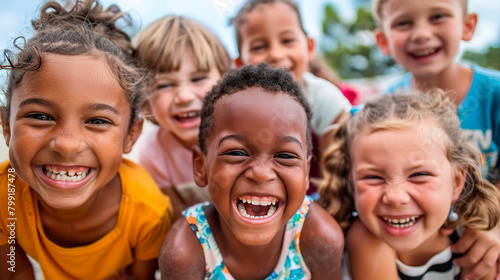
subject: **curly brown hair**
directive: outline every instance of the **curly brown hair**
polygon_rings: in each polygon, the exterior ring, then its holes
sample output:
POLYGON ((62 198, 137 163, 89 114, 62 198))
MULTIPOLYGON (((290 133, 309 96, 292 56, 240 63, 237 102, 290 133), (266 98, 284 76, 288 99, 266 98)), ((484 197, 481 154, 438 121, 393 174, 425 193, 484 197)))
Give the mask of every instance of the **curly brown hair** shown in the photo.
POLYGON ((62 5, 55 1, 48 2, 41 8, 40 18, 32 21, 32 25, 35 31, 34 36, 28 40, 23 37, 19 37, 14 40, 14 45, 18 53, 8 50, 4 50, 4 59, 0 68, 10 70, 7 87, 4 93, 5 97, 5 103, 2 109, 2 121, 9 121, 11 99, 14 90, 21 82, 25 73, 38 70, 43 62, 44 54, 85 55, 96 58, 101 57, 105 58, 117 81, 127 94, 127 99, 131 107, 131 123, 136 120, 138 113, 138 106, 140 99, 151 82, 151 78, 146 69, 133 57, 135 51, 132 45, 130 37, 123 31, 115 25, 116 21, 123 18, 130 23, 130 18, 119 10, 119 6, 113 5, 105 9, 96 0, 82 0, 77 2, 68 10, 62 5))
POLYGON ((490 230, 496 227, 500 220, 500 191, 482 176, 481 167, 481 154, 478 148, 462 133, 456 111, 456 107, 443 91, 437 89, 424 94, 415 93, 404 95, 382 95, 365 103, 364 108, 342 124, 334 134, 333 142, 324 155, 322 162, 324 179, 319 190, 320 198, 318 202, 323 207, 337 220, 343 229, 347 230, 354 220, 353 211, 355 211, 354 196, 354 187, 352 175, 351 144, 356 136, 379 129, 398 128, 417 123, 425 118, 434 118, 445 136, 440 138, 445 143, 447 158, 456 171, 464 171, 466 175, 464 187, 459 197, 454 203, 455 211, 460 216, 459 220, 453 223, 446 222, 445 227, 453 227, 459 224, 466 229, 490 230))

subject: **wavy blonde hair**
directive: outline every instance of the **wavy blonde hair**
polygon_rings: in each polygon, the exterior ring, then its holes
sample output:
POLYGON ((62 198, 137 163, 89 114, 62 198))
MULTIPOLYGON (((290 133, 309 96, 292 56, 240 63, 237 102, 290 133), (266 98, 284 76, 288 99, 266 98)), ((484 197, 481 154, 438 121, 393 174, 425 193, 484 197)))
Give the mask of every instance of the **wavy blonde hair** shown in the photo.
MULTIPOLYGON (((193 62, 197 70, 203 72, 210 72, 212 68, 216 68, 221 76, 230 69, 232 65, 232 61, 228 53, 222 43, 214 33, 202 24, 194 20, 180 16, 170 15, 158 19, 153 22, 143 29, 140 33, 136 35, 133 42, 136 47, 136 52, 135 56, 148 67, 151 69, 153 75, 160 72, 166 72, 179 71, 183 59, 190 51, 193 58, 193 62)), ((152 88, 143 100, 141 107, 142 111, 146 113, 150 111, 148 99, 154 97, 155 90, 152 88)), ((156 122, 151 114, 146 114, 146 118, 156 124, 156 122)))
POLYGON ((455 106, 442 90, 434 90, 425 94, 389 95, 382 95, 366 103, 362 110, 342 124, 334 134, 333 143, 326 151, 322 160, 322 165, 324 178, 319 189, 320 198, 319 203, 331 215, 337 220, 343 229, 347 230, 354 220, 352 213, 355 211, 351 156, 351 144, 356 136, 376 130, 400 128, 420 122, 425 119, 433 118, 446 136, 440 137, 445 145, 447 159, 457 172, 464 171, 466 175, 464 187, 459 197, 454 203, 455 211, 459 216, 459 220, 453 223, 446 222, 444 226, 452 228, 458 224, 467 229, 488 230, 495 228, 500 220, 500 191, 482 176, 481 169, 481 154, 477 147, 462 133, 455 106))

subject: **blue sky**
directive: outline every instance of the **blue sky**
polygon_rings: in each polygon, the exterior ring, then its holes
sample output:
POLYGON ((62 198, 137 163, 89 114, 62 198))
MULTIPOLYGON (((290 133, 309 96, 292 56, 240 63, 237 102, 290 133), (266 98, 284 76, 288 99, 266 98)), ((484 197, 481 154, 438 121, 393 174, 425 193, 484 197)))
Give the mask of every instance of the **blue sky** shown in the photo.
MULTIPOLYGON (((156 19, 168 14, 177 14, 193 18, 208 26, 223 42, 232 57, 237 56, 232 26, 228 26, 228 19, 234 15, 245 0, 101 0, 100 2, 106 7, 110 4, 115 3, 123 10, 131 14, 135 23, 144 26, 156 19)), ((13 1, 3 1, 0 10, 0 49, 12 48, 12 39, 19 35, 30 36, 31 32, 30 20, 38 16, 38 9, 47 1, 39 0, 17 0, 13 1)), ((463 44, 463 48, 480 50, 494 43, 500 43, 500 19, 498 15, 500 11, 500 0, 471 0, 469 5, 471 11, 477 12, 479 16, 479 22, 473 41, 463 44)), ((305 27, 309 34, 316 40, 318 46, 321 39, 320 31, 323 9, 326 4, 331 3, 348 19, 353 16, 352 1, 338 0, 297 0, 301 11, 305 27)))

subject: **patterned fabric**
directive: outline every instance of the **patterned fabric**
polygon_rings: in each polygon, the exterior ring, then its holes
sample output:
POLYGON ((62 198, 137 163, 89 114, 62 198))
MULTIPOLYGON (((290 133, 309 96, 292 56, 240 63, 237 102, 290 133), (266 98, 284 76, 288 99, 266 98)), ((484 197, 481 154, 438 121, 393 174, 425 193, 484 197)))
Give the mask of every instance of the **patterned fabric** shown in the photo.
MULTIPOLYGON (((273 272, 265 280, 278 279, 311 279, 311 274, 305 263, 300 251, 300 236, 301 230, 309 209, 309 205, 312 200, 310 197, 306 196, 302 205, 299 209, 286 224, 286 229, 283 241, 282 252, 277 265, 273 272)), ((203 207, 209 205, 210 201, 204 203, 195 205, 185 210, 183 213, 186 219, 195 233, 203 249, 205 258, 205 275, 204 279, 234 279, 224 264, 220 251, 215 240, 204 212, 203 207)))
MULTIPOLYGON (((450 247, 447 248, 431 258, 427 263, 421 266, 409 266, 404 264, 398 260, 396 260, 399 276, 401 280, 437 280, 452 279, 459 280, 460 278, 461 268, 453 263, 453 259, 460 257, 460 255, 452 253, 450 247)), ((450 238, 454 244, 457 240, 458 242, 459 237, 456 231, 450 236, 450 238)))

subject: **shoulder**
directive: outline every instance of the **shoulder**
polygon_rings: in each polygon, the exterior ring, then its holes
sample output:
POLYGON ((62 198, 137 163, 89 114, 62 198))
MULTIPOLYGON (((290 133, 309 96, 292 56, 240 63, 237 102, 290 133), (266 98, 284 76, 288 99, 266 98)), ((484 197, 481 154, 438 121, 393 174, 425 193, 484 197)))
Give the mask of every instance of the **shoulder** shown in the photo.
POLYGON ((183 217, 179 217, 173 225, 166 235, 160 250, 159 261, 159 266, 161 273, 163 279, 203 279, 204 273, 205 261, 203 251, 201 245, 191 227, 183 217))
POLYGON ((321 275, 325 276, 340 275, 341 260, 344 246, 344 239, 342 231, 340 227, 333 217, 332 217, 322 208, 318 204, 311 202, 309 207, 309 211, 306 217, 300 237, 300 248, 306 264, 313 274, 317 276, 321 275))
POLYGON ((366 277, 371 277, 371 279, 399 279, 397 275, 396 258, 396 254, 394 250, 374 235, 357 219, 348 230, 346 234, 346 248, 348 256, 350 272, 354 279, 366 279, 366 277))
MULTIPOLYGON (((492 87, 495 88, 495 91, 500 91, 500 71, 492 69, 485 68, 475 65, 471 65, 471 69, 472 69, 474 74, 473 79, 473 83, 476 83, 475 87, 480 87, 485 88, 487 89, 492 87)), ((474 87, 474 84, 473 86, 470 87, 474 87)))
POLYGON ((134 211, 131 215, 140 216, 142 221, 143 219, 152 220, 162 220, 167 219, 169 224, 171 223, 169 215, 171 214, 172 208, 169 197, 168 197, 162 193, 149 173, 141 166, 127 159, 123 159, 119 172, 122 186, 122 195, 130 204, 134 211))
POLYGON ((308 72, 303 73, 303 79, 304 89, 306 92, 305 94, 314 100, 319 99, 321 100, 326 99, 335 99, 336 103, 337 102, 347 103, 344 105, 350 105, 350 103, 340 90, 340 89, 330 82, 321 78, 315 76, 308 72))

